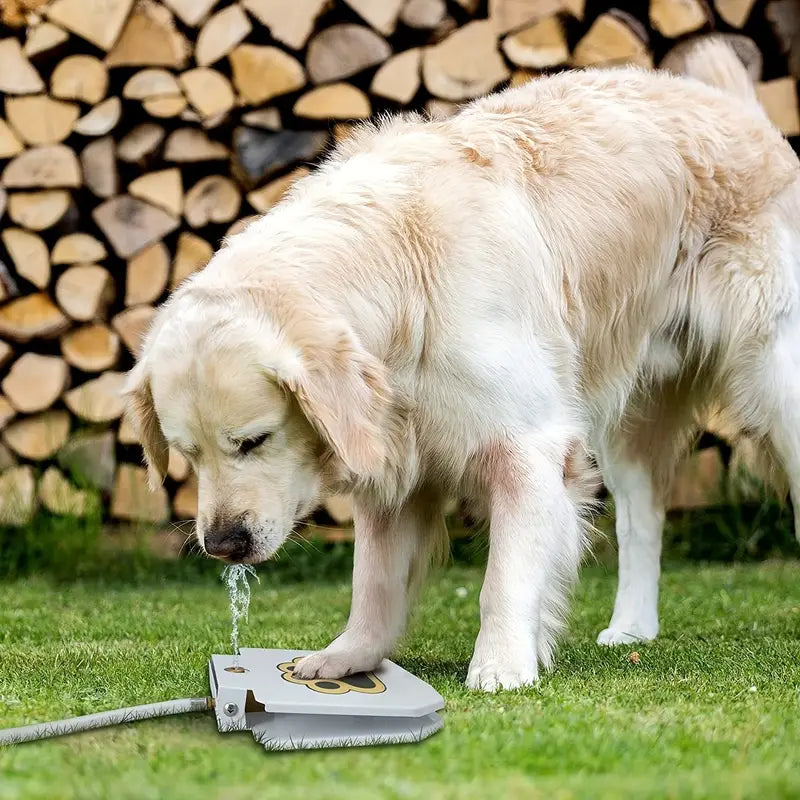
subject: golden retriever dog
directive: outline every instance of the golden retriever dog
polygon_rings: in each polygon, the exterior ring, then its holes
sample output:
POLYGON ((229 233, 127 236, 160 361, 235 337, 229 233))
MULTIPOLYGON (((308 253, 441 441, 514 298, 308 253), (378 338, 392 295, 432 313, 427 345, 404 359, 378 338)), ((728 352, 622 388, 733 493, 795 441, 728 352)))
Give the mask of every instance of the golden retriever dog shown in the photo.
POLYGON ((531 684, 552 663, 567 596, 585 548, 593 455, 616 499, 621 575, 614 615, 599 641, 610 644, 655 636, 663 499, 672 469, 702 414, 720 410, 741 429, 762 438, 780 459, 800 499, 800 185, 798 158, 759 107, 745 72, 732 52, 718 42, 692 54, 687 71, 706 81, 629 68, 566 72, 477 100, 450 119, 432 122, 412 114, 361 128, 271 211, 225 242, 206 268, 183 283, 157 314, 127 387, 153 479, 164 474, 170 445, 188 458, 199 478, 198 540, 211 556, 252 564, 271 557, 325 492, 351 491, 355 499, 355 551, 351 615, 345 631, 326 648, 298 664, 298 676, 334 678, 375 667, 393 649, 429 563, 447 550, 443 505, 449 496, 467 497, 490 521, 490 550, 480 601, 480 627, 466 684, 488 691, 531 684))

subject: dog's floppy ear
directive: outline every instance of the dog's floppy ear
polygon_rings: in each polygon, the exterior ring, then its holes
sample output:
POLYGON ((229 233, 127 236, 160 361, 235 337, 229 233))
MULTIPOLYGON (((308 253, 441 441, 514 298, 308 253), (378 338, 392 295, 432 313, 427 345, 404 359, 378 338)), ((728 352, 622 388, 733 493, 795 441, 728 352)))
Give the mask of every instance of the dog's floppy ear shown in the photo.
POLYGON ((347 329, 320 330, 314 323, 304 325, 306 336, 294 329, 286 332, 300 351, 300 362, 285 370, 278 370, 277 379, 293 393, 305 415, 347 467, 355 474, 362 477, 378 476, 387 457, 386 425, 392 408, 391 392, 382 363, 364 349, 347 329))
POLYGON ((150 386, 150 380, 145 361, 141 361, 129 372, 124 392, 133 415, 135 426, 142 444, 147 465, 150 484, 154 488, 162 483, 167 471, 169 456, 169 448, 157 418, 150 386))

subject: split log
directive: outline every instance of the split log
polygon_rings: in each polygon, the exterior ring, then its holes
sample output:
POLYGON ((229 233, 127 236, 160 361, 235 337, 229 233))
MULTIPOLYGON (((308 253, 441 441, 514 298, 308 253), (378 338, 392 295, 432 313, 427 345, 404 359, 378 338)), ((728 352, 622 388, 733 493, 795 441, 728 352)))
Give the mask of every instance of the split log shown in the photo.
POLYGON ((158 149, 165 137, 165 131, 161 126, 154 123, 143 123, 138 125, 119 142, 117 153, 120 160, 130 163, 142 164, 148 160, 158 149))
POLYGON ((58 26, 50 22, 42 22, 28 30, 23 50, 25 55, 30 58, 53 49, 64 43, 68 38, 68 33, 58 26))
POLYGON ((0 40, 0 92, 16 95, 21 95, 41 93, 45 90, 45 86, 41 78, 36 70, 27 59, 17 39, 12 37, 0 40))
POLYGON ((161 239, 179 226, 179 220, 158 208, 129 195, 119 195, 109 199, 93 210, 92 215, 95 221, 111 244, 117 255, 121 258, 127 259, 151 244, 161 239))
POLYGON ((293 0, 290 12, 287 12, 286 0, 242 0, 242 5, 263 25, 268 28, 273 38, 295 50, 299 50, 304 47, 314 28, 315 22, 325 8, 330 4, 330 0, 293 0))
POLYGON ((771 0, 766 7, 766 15, 779 41, 781 49, 787 55, 790 73, 796 78, 800 78, 800 6, 796 0, 771 0))
POLYGON ((0 308, 0 335, 20 343, 25 343, 34 338, 52 338, 57 336, 70 326, 69 320, 53 302, 46 293, 34 293, 9 302, 0 308))
POLYGON ((727 23, 735 28, 742 28, 747 23, 756 0, 715 0, 715 6, 721 18, 727 23))
POLYGON ((123 413, 125 403, 122 393, 125 383, 126 373, 107 371, 98 377, 90 380, 64 394, 64 402, 73 414, 88 422, 97 423, 106 423, 118 419, 123 413))
POLYGON ((585 0, 489 0, 489 17, 498 35, 502 35, 528 26, 545 17, 565 13, 579 20, 583 19, 585 7, 585 0))
POLYGON ((183 207, 183 188, 181 174, 179 168, 171 168, 155 172, 143 174, 131 182, 128 187, 128 191, 131 195, 162 209, 168 213, 177 217, 181 215, 183 207))
POLYGON ((296 116, 313 119, 361 119, 368 118, 371 114, 371 105, 367 96, 358 88, 349 84, 340 82, 317 87, 301 96, 294 105, 293 112, 296 116))
POLYGON ((103 243, 87 233, 74 233, 62 237, 57 241, 50 256, 50 263, 55 264, 71 264, 101 261, 107 257, 107 252, 103 243))
POLYGON ((190 232, 182 232, 179 236, 172 267, 172 273, 170 283, 170 290, 174 289, 190 275, 204 267, 213 255, 213 248, 206 240, 190 232))
POLYGON ((196 519, 198 511, 198 489, 196 476, 192 475, 180 486, 175 494, 173 501, 173 514, 179 519, 196 519))
POLYGON ((70 428, 70 415, 65 410, 51 410, 18 420, 6 427, 2 434, 3 440, 10 449, 19 456, 34 461, 39 461, 51 458, 67 440, 70 428))
POLYGON ((569 50, 563 26, 559 18, 555 16, 546 17, 535 24, 505 38, 502 47, 507 57, 517 66, 535 69, 543 69, 566 63, 569 58, 569 50))
POLYGON ((22 152, 24 146, 15 133, 4 120, 0 117, 0 159, 4 159, 12 157, 22 152))
POLYGON ((152 490, 149 485, 147 472, 145 468, 129 464, 121 464, 118 468, 113 490, 112 491, 111 514, 114 518, 132 521, 157 524, 165 522, 170 515, 169 498, 163 486, 159 486, 152 490))
POLYGON ((233 90, 229 81, 223 74, 207 67, 199 67, 182 73, 179 77, 179 82, 189 102, 196 111, 205 119, 226 113, 232 109, 235 103, 235 98, 233 90))
POLYGON ((259 105, 274 97, 295 91, 303 87, 306 82, 305 72, 302 65, 293 57, 276 47, 244 44, 235 48, 229 58, 232 70, 233 82, 243 101, 251 105, 259 105))
POLYGON ((59 466, 81 483, 103 491, 110 491, 113 485, 116 467, 115 444, 113 431, 107 430, 102 432, 80 431, 71 436, 59 451, 57 458, 59 466))
POLYGON ((396 55, 387 60, 376 72, 371 83, 370 90, 372 94, 387 98, 403 105, 410 103, 419 90, 421 83, 421 76, 420 72, 422 52, 421 48, 413 48, 396 55))
POLYGON ((400 20, 409 27, 421 29, 434 29, 441 25, 447 16, 447 8, 445 0, 406 0, 400 14, 400 20))
POLYGON ((242 122, 246 125, 254 127, 263 128, 274 131, 280 130, 282 126, 280 112, 274 107, 256 109, 242 114, 242 122))
POLYGON ((45 289, 50 281, 50 261, 47 247, 43 239, 35 233, 16 228, 6 228, 1 234, 3 243, 16 267, 17 274, 34 284, 38 289, 45 289))
POLYGON ((6 445, 0 442, 0 474, 17 465, 17 461, 14 455, 6 445))
POLYGON ((93 194, 101 198, 108 198, 117 193, 119 185, 119 178, 115 156, 115 146, 113 138, 109 136, 105 136, 90 143, 84 148, 81 154, 81 164, 85 183, 93 194))
POLYGON ((0 395, 0 430, 4 429, 9 422, 16 416, 16 410, 5 396, 0 395))
POLYGON ((675 478, 667 508, 674 510, 683 510, 706 507, 719 500, 724 466, 718 448, 712 447, 698 451, 681 465, 675 478))
POLYGON ((114 129, 120 120, 122 109, 121 101, 118 97, 114 96, 108 98, 97 105, 75 123, 74 128, 75 132, 85 136, 102 136, 114 129))
POLYGON ((252 32, 252 26, 246 14, 239 5, 231 5, 212 15, 204 24, 197 38, 194 51, 195 62, 200 66, 209 66, 227 55, 243 40, 252 32))
POLYGON ((61 350, 65 360, 72 366, 85 372, 92 373, 113 368, 119 359, 120 343, 118 335, 102 323, 94 323, 75 328, 62 336, 60 342, 61 350))
POLYGON ((125 300, 125 305, 128 306, 155 303, 166 289, 170 268, 170 254, 168 248, 161 242, 157 242, 141 251, 127 262, 125 300))
POLYGON ((163 0, 164 4, 170 8, 185 24, 191 27, 196 27, 205 19, 212 8, 220 0, 163 0))
POLYGON ((92 498, 88 491, 76 489, 70 482, 56 467, 50 465, 40 480, 38 493, 41 503, 47 510, 56 515, 78 517, 84 517, 87 513, 91 506, 92 498))
POLYGON ((792 77, 784 77, 758 84, 756 88, 759 101, 764 108, 773 124, 786 136, 793 136, 800 135, 800 112, 798 108, 797 83, 792 77))
POLYGON ((306 65, 311 80, 315 83, 325 83, 350 77, 370 67, 383 63, 391 54, 391 49, 386 41, 368 27, 347 23, 334 25, 318 33, 309 44, 306 59, 306 65))
POLYGON ((0 368, 4 367, 14 354, 13 348, 6 342, 0 339, 0 368))
POLYGON ((69 380, 69 368, 62 358, 51 356, 45 356, 30 352, 26 352, 17 359, 2 382, 2 391, 17 411, 28 414, 45 410, 51 407, 65 389, 69 380))
POLYGON ((133 0, 55 0, 44 9, 49 19, 104 51, 108 51, 117 41, 133 5, 133 0))
POLYGON ((164 160, 181 163, 193 163, 214 160, 224 160, 228 158, 229 154, 228 148, 218 142, 211 140, 206 133, 195 128, 180 128, 171 133, 166 142, 164 152, 164 160))
POLYGON ((72 319, 80 321, 90 321, 103 316, 114 297, 114 284, 110 273, 101 266, 94 264, 78 264, 67 269, 59 278, 55 286, 55 296, 60 306, 72 319))
POLYGON ((8 163, 2 173, 2 183, 8 188, 58 188, 65 187, 78 188, 82 182, 81 168, 74 151, 65 145, 58 144, 29 148, 8 163))
POLYGON ((311 171, 306 167, 299 167, 288 174, 276 179, 262 187, 249 193, 247 199, 251 206, 260 213, 265 213, 280 200, 294 183, 298 179, 307 175, 311 171))
POLYGON ((174 95, 170 96, 152 97, 144 100, 142 104, 145 111, 151 116, 158 118, 167 118, 176 117, 187 108, 188 102, 183 95, 174 95))
POLYGON ((616 11, 603 14, 596 19, 589 30, 575 47, 572 57, 572 65, 578 67, 619 65, 628 63, 646 67, 652 67, 652 57, 648 47, 646 30, 634 17, 623 12, 616 11))
POLYGON ((114 316, 111 322, 113 328, 119 335, 125 345, 134 357, 138 357, 144 336, 149 327, 156 312, 153 307, 146 305, 130 307, 114 316))
POLYGON ((246 229, 250 224, 259 218, 258 214, 240 218, 233 223, 226 231, 225 236, 227 238, 235 235, 246 229))
POLYGON ((132 445, 141 444, 130 413, 126 407, 121 418, 117 434, 117 440, 124 445, 132 445))
POLYGON ((71 199, 69 193, 63 190, 47 190, 38 192, 17 192, 9 197, 8 206, 9 215, 15 223, 31 230, 39 231, 49 228, 58 222, 66 213, 70 205, 71 199))
POLYGON ((34 473, 32 467, 28 465, 10 467, 0 475, 0 525, 14 526, 21 527, 29 524, 33 518, 36 508, 36 487, 34 473))
POLYGON ((309 162, 322 153, 328 145, 329 135, 324 131, 282 131, 274 133, 245 127, 240 127, 235 130, 233 135, 235 154, 233 165, 234 175, 247 190, 252 189, 271 176, 298 162, 309 162))
POLYGON ((365 22, 384 36, 388 36, 394 33, 396 28, 398 19, 404 0, 344 0, 365 22))
POLYGON ((167 473, 172 479, 178 482, 182 482, 186 480, 190 474, 191 468, 187 459, 179 452, 170 447, 167 473))
POLYGON ((181 93, 180 85, 173 74, 164 69, 148 68, 138 72, 127 81, 123 88, 123 98, 143 100, 154 97, 177 95, 181 93))
POLYGON ((139 0, 114 46, 105 59, 106 64, 110 67, 162 66, 180 69, 187 64, 190 46, 181 32, 176 29, 174 18, 168 9, 153 0, 139 0))
POLYGON ((222 223, 229 222, 235 218, 241 206, 241 196, 237 185, 229 178, 219 175, 212 175, 201 179, 187 192, 184 204, 184 217, 192 228, 199 228, 214 223, 222 223))
POLYGON ((323 506, 335 523, 342 526, 351 524, 353 520, 353 505, 351 496, 339 494, 328 497, 323 501, 323 506))
POLYGON ((651 0, 649 11, 650 24, 666 38, 676 38, 690 32, 695 31, 713 22, 713 16, 710 9, 704 0, 651 0))
POLYGON ((47 145, 60 143, 69 136, 80 114, 80 109, 76 104, 50 98, 46 95, 30 95, 7 98, 5 107, 8 121, 23 140, 30 145, 47 145))
POLYGON ((57 98, 78 100, 93 105, 99 103, 105 97, 108 87, 108 71, 103 62, 93 56, 85 55, 74 55, 66 58, 57 65, 51 77, 51 94, 57 98))
POLYGON ((424 51, 422 65, 423 78, 426 86, 431 93, 440 98, 457 101, 474 97, 487 93, 500 83, 508 79, 510 73, 497 49, 496 33, 490 20, 479 20, 468 24, 457 30, 440 43, 424 51))

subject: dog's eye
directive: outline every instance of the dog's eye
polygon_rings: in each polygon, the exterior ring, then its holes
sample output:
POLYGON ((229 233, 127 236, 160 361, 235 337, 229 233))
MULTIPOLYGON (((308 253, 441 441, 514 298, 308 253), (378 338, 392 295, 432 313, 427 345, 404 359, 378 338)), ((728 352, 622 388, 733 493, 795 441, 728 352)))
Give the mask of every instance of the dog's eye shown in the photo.
POLYGON ((237 451, 239 455, 246 455, 266 442, 271 436, 271 432, 266 432, 244 440, 238 443, 237 451))

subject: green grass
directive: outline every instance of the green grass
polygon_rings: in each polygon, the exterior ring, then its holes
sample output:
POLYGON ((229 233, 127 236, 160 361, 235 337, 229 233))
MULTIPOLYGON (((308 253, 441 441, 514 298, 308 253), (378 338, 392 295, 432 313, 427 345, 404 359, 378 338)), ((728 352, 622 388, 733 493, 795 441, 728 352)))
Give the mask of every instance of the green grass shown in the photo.
MULTIPOLYGON (((633 648, 599 649, 593 639, 612 609, 614 571, 597 565, 585 570, 556 670, 531 690, 487 696, 469 692, 462 687, 476 630, 481 569, 457 565, 436 575, 396 659, 433 684, 447 699, 445 730, 421 745, 286 754, 266 753, 246 734, 218 735, 211 715, 159 720, 0 750, 0 798, 336 798, 677 797, 796 797, 800 792, 800 770, 796 769, 800 736, 800 562, 753 565, 667 567, 663 584, 663 634, 656 644, 637 646, 639 664, 628 660, 633 648)), ((208 653, 227 651, 228 613, 224 589, 208 571, 196 570, 187 576, 137 572, 107 581, 95 577, 73 582, 30 577, 0 582, 0 718, 4 727, 163 699, 207 694, 205 666, 208 653)), ((349 600, 347 580, 279 582, 262 566, 263 584, 254 590, 250 621, 243 633, 242 645, 308 648, 323 646, 345 621, 349 600)))

